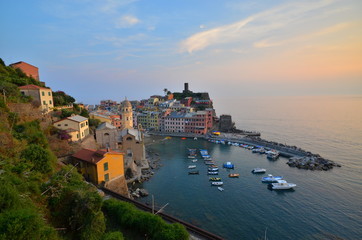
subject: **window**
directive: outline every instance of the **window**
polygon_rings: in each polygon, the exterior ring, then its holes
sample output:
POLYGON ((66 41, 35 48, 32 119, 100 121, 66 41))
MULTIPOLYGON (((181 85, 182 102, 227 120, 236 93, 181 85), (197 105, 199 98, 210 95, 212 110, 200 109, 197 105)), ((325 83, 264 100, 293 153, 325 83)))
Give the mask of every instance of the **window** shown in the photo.
POLYGON ((108 171, 108 162, 107 162, 105 163, 104 164, 104 171, 108 171))
POLYGON ((48 92, 48 96, 51 96, 51 92, 48 92))
POLYGON ((52 102, 53 101, 49 100, 49 104, 52 104, 52 102))
POLYGON ((64 126, 68 126, 68 124, 64 124, 64 126))
POLYGON ((108 182, 109 180, 109 174, 108 173, 104 175, 105 182, 108 182))
POLYGON ((45 94, 46 93, 42 92, 42 96, 45 96, 45 94))
POLYGON ((46 101, 43 101, 43 105, 46 105, 46 101))
POLYGON ((77 139, 79 139, 79 134, 77 134, 77 139))
POLYGON ((60 124, 56 125, 59 127, 62 125, 60 124))

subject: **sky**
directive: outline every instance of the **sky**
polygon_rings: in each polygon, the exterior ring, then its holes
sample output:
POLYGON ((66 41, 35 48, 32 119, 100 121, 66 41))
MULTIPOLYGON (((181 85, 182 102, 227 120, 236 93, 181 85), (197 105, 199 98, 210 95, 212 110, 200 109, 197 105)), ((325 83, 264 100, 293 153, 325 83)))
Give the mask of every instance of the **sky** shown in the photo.
POLYGON ((161 0, 24 0, 12 1, 0 0, 0 56, 7 65, 22 60, 38 67, 41 80, 54 91, 61 90, 74 97, 79 103, 98 104, 100 100, 111 99, 119 102, 126 97, 131 100, 144 99, 156 94, 163 94, 164 87, 173 92, 182 92, 185 81, 189 83, 190 89, 195 92, 209 92, 212 98, 250 96, 362 95, 362 0, 265 0, 261 1, 243 0, 175 0, 171 1, 161 0))

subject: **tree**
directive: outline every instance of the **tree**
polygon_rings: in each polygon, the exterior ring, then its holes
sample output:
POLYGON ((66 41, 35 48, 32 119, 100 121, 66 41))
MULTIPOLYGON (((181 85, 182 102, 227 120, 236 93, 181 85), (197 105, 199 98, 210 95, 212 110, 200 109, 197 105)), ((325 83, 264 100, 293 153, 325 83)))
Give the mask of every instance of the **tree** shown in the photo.
POLYGON ((47 173, 51 172, 53 168, 52 167, 56 160, 54 154, 47 149, 45 149, 41 146, 36 144, 30 144, 26 149, 22 151, 21 156, 21 157, 25 162, 29 162, 33 165, 32 169, 38 171, 42 173, 47 173))

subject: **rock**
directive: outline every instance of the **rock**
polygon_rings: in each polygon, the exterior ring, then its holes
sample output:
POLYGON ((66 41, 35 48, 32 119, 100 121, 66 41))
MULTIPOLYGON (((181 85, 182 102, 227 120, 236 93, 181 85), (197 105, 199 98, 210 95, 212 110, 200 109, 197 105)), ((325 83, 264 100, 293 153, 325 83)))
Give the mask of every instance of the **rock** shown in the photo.
POLYGON ((140 189, 139 191, 139 195, 142 197, 148 196, 149 194, 147 190, 145 189, 140 189))

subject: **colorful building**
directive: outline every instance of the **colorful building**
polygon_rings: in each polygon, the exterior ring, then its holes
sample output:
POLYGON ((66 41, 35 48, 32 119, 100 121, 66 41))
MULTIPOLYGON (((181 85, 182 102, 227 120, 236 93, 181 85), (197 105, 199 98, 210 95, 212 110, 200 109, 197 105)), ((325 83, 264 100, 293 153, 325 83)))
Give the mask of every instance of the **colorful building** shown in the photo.
POLYGON ((76 153, 72 155, 73 159, 73 164, 77 165, 77 167, 80 172, 85 178, 86 180, 91 182, 97 185, 103 182, 107 183, 107 182, 120 177, 124 176, 124 157, 123 153, 106 150, 82 149, 76 153))
POLYGON ((31 77, 39 81, 39 76, 38 67, 36 67, 32 65, 22 61, 8 65, 11 67, 15 69, 17 68, 22 70, 28 77, 31 77))
POLYGON ((83 139, 87 136, 89 135, 89 128, 88 119, 79 115, 75 115, 55 122, 54 121, 53 126, 59 129, 67 131, 72 136, 71 141, 78 141, 83 139))
POLYGON ((137 115, 137 124, 139 125, 141 124, 143 129, 158 131, 160 130, 160 117, 161 113, 159 112, 147 111, 145 111, 137 115))
POLYGON ((27 85, 19 87, 21 94, 25 95, 26 96, 30 96, 34 99, 33 100, 40 104, 40 106, 41 110, 47 113, 48 112, 52 110, 54 106, 53 99, 52 90, 49 88, 42 87, 35 85, 27 85))

